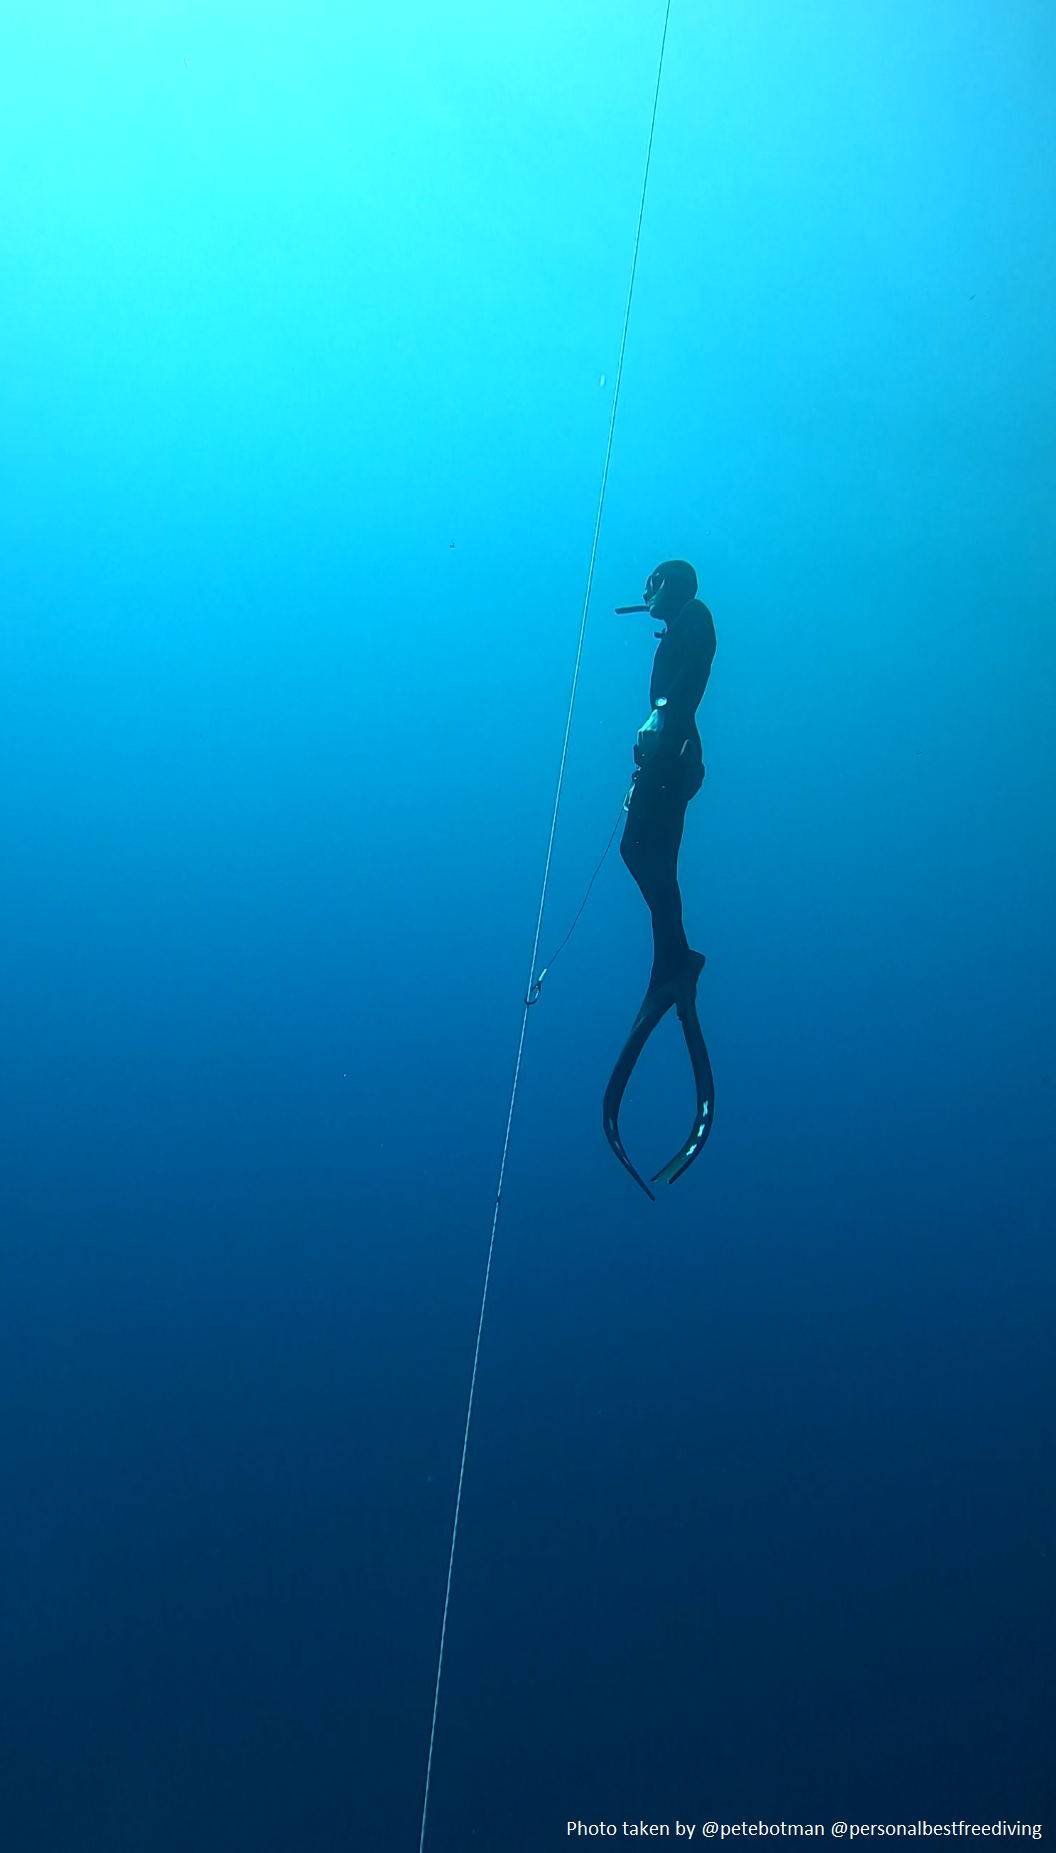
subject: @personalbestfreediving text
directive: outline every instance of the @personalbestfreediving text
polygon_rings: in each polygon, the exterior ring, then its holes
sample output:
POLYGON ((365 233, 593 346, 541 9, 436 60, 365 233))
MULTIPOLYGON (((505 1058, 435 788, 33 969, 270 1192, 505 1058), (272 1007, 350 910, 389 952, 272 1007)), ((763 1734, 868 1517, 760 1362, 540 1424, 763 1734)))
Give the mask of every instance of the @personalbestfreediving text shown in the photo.
POLYGON ((1029 1838, 1039 1842, 1043 1837, 1042 1824, 1001 1820, 991 1823, 975 1823, 964 1820, 936 1823, 924 1820, 908 1823, 849 1823, 835 1820, 829 1829, 818 1823, 757 1822, 721 1823, 711 1819, 704 1822, 646 1822, 640 1819, 620 1822, 567 1820, 567 1838, 609 1839, 614 1838, 679 1838, 691 1841, 699 1834, 702 1839, 745 1837, 825 1837, 827 1830, 834 1839, 906 1837, 921 1838, 1029 1838))

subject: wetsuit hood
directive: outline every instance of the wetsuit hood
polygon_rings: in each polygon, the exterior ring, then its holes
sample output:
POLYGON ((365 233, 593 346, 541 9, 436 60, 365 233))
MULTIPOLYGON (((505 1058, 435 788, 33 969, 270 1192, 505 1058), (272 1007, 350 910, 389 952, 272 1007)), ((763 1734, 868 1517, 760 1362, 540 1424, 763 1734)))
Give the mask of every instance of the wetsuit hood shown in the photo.
POLYGON ((697 575, 687 560, 661 560, 648 576, 651 585, 658 580, 663 580, 663 602, 678 600, 678 610, 697 596, 697 575))

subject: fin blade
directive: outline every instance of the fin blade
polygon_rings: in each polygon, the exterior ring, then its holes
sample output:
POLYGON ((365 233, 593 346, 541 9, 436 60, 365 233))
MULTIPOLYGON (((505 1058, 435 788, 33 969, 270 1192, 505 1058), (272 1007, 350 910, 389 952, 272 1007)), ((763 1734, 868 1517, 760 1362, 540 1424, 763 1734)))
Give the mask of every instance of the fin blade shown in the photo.
POLYGON ((694 994, 679 1001, 679 1014, 692 1067, 697 1101, 697 1108, 693 1129, 680 1150, 653 1178, 654 1183, 672 1184, 684 1173, 699 1155, 710 1133, 714 1110, 714 1081, 709 1057, 697 1015, 694 994))
POLYGON ((655 1197, 628 1157, 619 1132, 618 1117, 624 1094, 632 1072, 650 1034, 676 1000, 673 987, 668 986, 659 991, 647 994, 612 1072, 603 1098, 603 1125, 606 1139, 615 1156, 650 1199, 655 1202, 655 1197))

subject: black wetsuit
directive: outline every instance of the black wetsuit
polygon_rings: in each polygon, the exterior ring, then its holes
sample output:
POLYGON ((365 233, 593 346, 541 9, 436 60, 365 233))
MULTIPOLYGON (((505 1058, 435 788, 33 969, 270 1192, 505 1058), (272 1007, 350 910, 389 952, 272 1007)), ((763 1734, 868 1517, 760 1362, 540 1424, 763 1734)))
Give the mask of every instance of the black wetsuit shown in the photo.
POLYGON ((653 992, 683 971, 692 956, 684 930, 677 864, 687 806, 703 782, 702 747, 694 716, 707 684, 717 641, 709 608, 695 598, 684 605, 662 635, 654 660, 650 686, 651 705, 665 697, 661 732, 649 742, 647 751, 634 747, 638 765, 620 851, 651 912, 655 954, 648 992, 653 992))

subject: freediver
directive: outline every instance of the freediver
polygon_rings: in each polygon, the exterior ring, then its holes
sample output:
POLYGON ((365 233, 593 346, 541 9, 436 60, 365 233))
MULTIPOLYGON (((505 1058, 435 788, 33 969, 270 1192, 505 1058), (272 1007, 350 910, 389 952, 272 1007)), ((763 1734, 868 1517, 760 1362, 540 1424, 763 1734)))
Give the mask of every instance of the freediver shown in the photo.
POLYGON ((603 1113, 605 1134, 616 1156, 649 1196, 653 1195, 627 1156, 619 1134, 618 1113, 629 1077, 651 1032, 672 1004, 677 1008, 693 1070, 698 1105, 693 1130, 681 1150, 652 1181, 674 1182, 698 1155, 710 1131, 714 1095, 711 1070, 696 1011, 696 986, 705 957, 691 948, 684 930, 677 866, 687 807, 704 782, 702 747, 695 716, 708 681, 717 642, 711 612, 696 596, 698 581, 692 565, 674 559, 658 566, 646 582, 642 606, 618 608, 623 611, 644 610, 662 622, 650 680, 650 715, 638 732, 621 854, 650 911, 653 937, 653 967, 643 1003, 605 1091, 603 1113))

